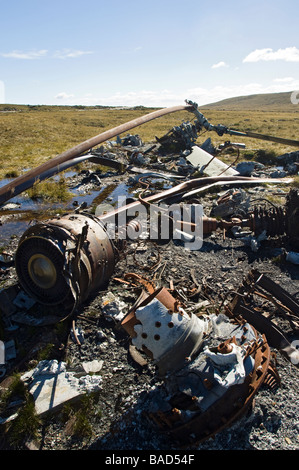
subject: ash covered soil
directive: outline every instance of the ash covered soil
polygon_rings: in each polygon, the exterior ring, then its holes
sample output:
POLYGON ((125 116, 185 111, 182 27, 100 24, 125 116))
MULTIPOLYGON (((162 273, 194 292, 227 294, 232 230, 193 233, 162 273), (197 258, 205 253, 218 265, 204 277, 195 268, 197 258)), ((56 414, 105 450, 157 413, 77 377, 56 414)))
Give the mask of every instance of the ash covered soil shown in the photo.
MULTIPOLYGON (((204 237, 203 247, 197 251, 187 250, 181 241, 175 240, 160 242, 128 240, 126 249, 117 264, 113 275, 105 289, 78 307, 74 315, 63 322, 64 329, 56 325, 33 328, 20 322, 16 328, 5 332, 6 337, 13 338, 17 346, 17 357, 9 366, 5 381, 16 371, 23 373, 35 366, 38 361, 38 353, 49 344, 53 345, 48 358, 66 362, 69 370, 82 371, 82 363, 96 360, 102 361, 100 389, 89 397, 57 412, 48 413, 42 417, 36 437, 30 436, 17 444, 17 449, 62 450, 180 450, 180 445, 170 436, 162 432, 145 413, 150 393, 163 383, 158 377, 155 365, 145 354, 135 355, 136 351, 132 350, 130 337, 119 322, 132 307, 140 294, 140 287, 128 282, 122 282, 126 273, 138 274, 153 282, 157 288, 174 286, 184 299, 187 309, 205 301, 201 314, 214 313, 221 305, 226 295, 233 295, 251 270, 257 268, 299 300, 299 266, 286 261, 282 251, 288 248, 286 240, 276 237, 262 241, 258 250, 254 252, 249 245, 227 232, 218 230, 204 237), (120 306, 118 315, 113 315, 103 307, 103 299, 108 294, 114 296, 120 306), (79 431, 75 431, 81 409, 89 423, 79 431), (199 288, 196 297, 188 296, 194 287, 199 288), (71 333, 75 327, 79 344, 71 333)), ((214 436, 184 450, 297 450, 299 446, 299 412, 298 407, 299 375, 298 368, 284 357, 280 351, 270 348, 276 356, 276 367, 281 380, 280 386, 274 390, 262 385, 249 408, 241 418, 214 436)), ((248 194, 254 195, 254 199, 266 199, 280 188, 282 205, 288 189, 283 185, 275 185, 261 188, 258 184, 247 188, 248 194)), ((2 290, 18 284, 15 269, 12 265, 1 271, 2 290)), ((107 187, 110 183, 123 184, 126 175, 115 173, 102 174, 97 171, 101 187, 107 187)), ((208 216, 218 193, 210 191, 197 199, 202 206, 208 216)), ((6 425, 1 428, 1 448, 5 450, 12 447, 6 425)), ((95 183, 92 169, 73 178, 72 183, 80 184, 83 178, 90 177, 90 185, 95 183)), ((13 255, 18 245, 19 235, 7 242, 6 252, 13 255)))

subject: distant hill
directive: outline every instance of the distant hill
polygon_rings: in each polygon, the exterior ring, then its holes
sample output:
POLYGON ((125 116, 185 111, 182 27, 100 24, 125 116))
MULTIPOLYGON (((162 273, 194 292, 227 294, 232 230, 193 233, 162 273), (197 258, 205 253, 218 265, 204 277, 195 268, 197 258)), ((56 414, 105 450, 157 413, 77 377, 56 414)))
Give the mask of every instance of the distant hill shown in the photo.
POLYGON ((200 106, 200 109, 211 109, 228 111, 239 110, 274 111, 295 112, 299 112, 299 104, 297 105, 292 104, 291 99, 291 92, 285 92, 281 93, 258 94, 236 97, 223 100, 202 106, 200 106))

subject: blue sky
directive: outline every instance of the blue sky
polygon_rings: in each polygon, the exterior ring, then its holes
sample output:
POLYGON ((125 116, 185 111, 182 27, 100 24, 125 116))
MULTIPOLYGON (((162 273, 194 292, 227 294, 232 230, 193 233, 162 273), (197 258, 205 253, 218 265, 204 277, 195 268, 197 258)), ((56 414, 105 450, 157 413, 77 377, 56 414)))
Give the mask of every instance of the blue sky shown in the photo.
POLYGON ((19 104, 74 104, 120 106, 170 106, 184 103, 184 99, 191 99, 201 105, 229 97, 261 93, 299 90, 299 37, 298 32, 299 2, 295 0, 250 1, 230 0, 223 1, 179 0, 84 0, 0 0, 1 11, 0 46, 0 102, 19 104))

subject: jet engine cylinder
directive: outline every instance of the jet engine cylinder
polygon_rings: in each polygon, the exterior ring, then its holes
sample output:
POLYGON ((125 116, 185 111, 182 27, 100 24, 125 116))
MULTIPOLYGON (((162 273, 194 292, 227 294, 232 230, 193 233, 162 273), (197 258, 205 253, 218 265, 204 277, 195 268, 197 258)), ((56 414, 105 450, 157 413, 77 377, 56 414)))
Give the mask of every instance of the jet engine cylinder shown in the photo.
POLYGON ((16 270, 21 286, 32 298, 45 305, 53 305, 63 303, 83 301, 90 295, 103 287, 109 280, 115 268, 115 252, 113 244, 100 220, 90 215, 74 213, 52 219, 44 223, 38 223, 26 230, 21 238, 16 252, 15 261, 16 270))

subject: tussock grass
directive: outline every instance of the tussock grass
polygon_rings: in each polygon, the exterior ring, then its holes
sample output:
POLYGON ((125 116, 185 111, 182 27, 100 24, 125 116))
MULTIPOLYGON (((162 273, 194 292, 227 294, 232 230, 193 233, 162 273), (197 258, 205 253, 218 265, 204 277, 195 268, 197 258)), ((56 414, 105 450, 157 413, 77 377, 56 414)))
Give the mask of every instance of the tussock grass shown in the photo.
POLYGON ((57 181, 51 179, 40 182, 36 182, 31 188, 27 190, 29 197, 34 200, 41 200, 49 202, 66 202, 70 200, 73 196, 73 195, 68 189, 66 181, 64 178, 61 178, 57 181))
POLYGON ((292 187, 296 189, 299 189, 299 175, 297 175, 293 177, 292 187))
POLYGON ((13 448, 18 449, 18 447, 22 447, 26 441, 38 438, 39 434, 39 427, 41 422, 35 411, 35 404, 32 398, 29 395, 25 404, 20 410, 17 417, 14 419, 8 427, 7 437, 10 444, 13 448))
POLYGON ((36 413, 34 401, 23 382, 20 378, 20 374, 14 374, 12 382, 7 390, 2 393, 0 405, 1 412, 5 411, 7 405, 15 400, 23 400, 23 404, 18 411, 16 416, 12 421, 7 423, 5 427, 6 429, 6 437, 10 446, 16 449, 24 444, 25 441, 38 437, 38 431, 40 424, 40 420, 36 413))
POLYGON ((60 415, 62 422, 64 423, 68 433, 74 437, 79 438, 89 438, 93 435, 92 426, 92 418, 95 417, 100 420, 101 416, 101 410, 97 410, 96 401, 97 392, 93 393, 87 394, 81 397, 78 403, 71 404, 69 403, 64 406, 60 415))

